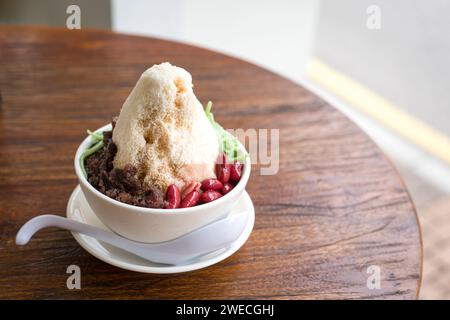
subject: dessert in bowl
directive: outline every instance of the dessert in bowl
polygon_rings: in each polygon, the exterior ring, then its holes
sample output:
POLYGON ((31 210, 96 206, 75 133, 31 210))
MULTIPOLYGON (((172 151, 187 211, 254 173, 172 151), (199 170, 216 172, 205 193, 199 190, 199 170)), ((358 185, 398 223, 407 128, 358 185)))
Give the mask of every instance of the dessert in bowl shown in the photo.
POLYGON ((164 63, 156 65, 144 72, 124 104, 117 120, 91 133, 80 145, 75 156, 75 170, 83 193, 89 205, 101 221, 113 231, 127 238, 137 241, 151 243, 169 241, 226 216, 242 194, 250 175, 251 163, 244 146, 214 120, 209 102, 205 111, 193 93, 191 75, 183 69, 164 63))

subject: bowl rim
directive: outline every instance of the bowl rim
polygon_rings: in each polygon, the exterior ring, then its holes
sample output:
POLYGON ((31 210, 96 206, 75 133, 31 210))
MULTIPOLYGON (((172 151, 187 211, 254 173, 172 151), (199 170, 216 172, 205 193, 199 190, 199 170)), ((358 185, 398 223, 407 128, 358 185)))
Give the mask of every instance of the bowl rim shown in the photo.
MULTIPOLYGON (((140 213, 146 214, 167 215, 167 214, 174 215, 181 215, 198 211, 199 209, 205 210, 219 206, 233 196, 244 190, 249 178, 251 170, 251 158, 249 154, 245 160, 242 177, 238 183, 229 193, 214 201, 196 206, 186 208, 166 209, 151 208, 141 207, 124 203, 109 197, 99 191, 88 182, 81 169, 80 162, 80 158, 83 152, 91 145, 90 136, 88 135, 79 145, 75 154, 74 163, 75 172, 80 183, 91 192, 102 199, 114 205, 127 209, 137 211, 140 213)), ((93 132, 100 132, 107 131, 112 129, 112 124, 110 123, 103 126, 93 132)), ((239 148, 245 150, 245 148, 239 140, 238 142, 239 148)))

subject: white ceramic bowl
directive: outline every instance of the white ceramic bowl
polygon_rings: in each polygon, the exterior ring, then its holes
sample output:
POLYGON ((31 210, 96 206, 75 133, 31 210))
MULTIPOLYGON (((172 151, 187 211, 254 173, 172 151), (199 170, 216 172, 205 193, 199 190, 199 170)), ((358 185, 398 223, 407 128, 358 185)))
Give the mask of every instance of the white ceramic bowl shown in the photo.
MULTIPOLYGON (((139 207, 123 203, 108 197, 100 192, 91 185, 83 175, 80 165, 80 158, 82 154, 91 144, 91 138, 87 137, 80 145, 76 153, 74 162, 75 170, 82 191, 90 207, 101 221, 113 231, 127 238, 137 241, 149 243, 161 242, 171 240, 228 215, 234 205, 242 194, 249 179, 251 168, 251 164, 250 157, 246 157, 244 165, 243 172, 240 182, 226 195, 212 202, 188 208, 176 209, 156 209, 139 207)), ((99 132, 111 130, 111 125, 109 124, 97 130, 99 132)), ((239 147, 243 149, 245 148, 239 142, 239 147)))

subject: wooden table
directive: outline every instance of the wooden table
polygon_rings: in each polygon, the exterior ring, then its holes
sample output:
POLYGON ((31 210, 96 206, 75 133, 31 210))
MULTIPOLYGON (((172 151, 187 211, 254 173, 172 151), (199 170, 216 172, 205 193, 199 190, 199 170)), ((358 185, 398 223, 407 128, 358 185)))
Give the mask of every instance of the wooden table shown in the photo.
POLYGON ((121 35, 102 31, 73 31, 40 27, 2 27, 0 31, 0 87, 2 100, 0 108, 0 298, 78 298, 82 299, 123 298, 266 298, 297 299, 386 298, 413 299, 417 297, 421 275, 422 250, 419 225, 413 204, 398 173, 376 145, 355 125, 335 109, 297 84, 249 63, 214 52, 178 43, 148 38, 121 35), (94 258, 80 247, 69 232, 53 229, 42 231, 25 247, 17 247, 14 242, 15 233, 24 222, 38 214, 48 213, 64 215, 68 198, 77 183, 73 168, 74 153, 87 128, 98 128, 117 115, 124 100, 142 72, 152 64, 168 61, 191 71, 197 96, 203 102, 214 100, 216 117, 226 128, 280 128, 280 169, 277 175, 265 176, 259 175, 259 166, 255 165, 247 189, 253 200, 256 211, 256 224, 250 239, 235 255, 214 266, 187 274, 167 275, 140 274, 119 269, 94 258), (82 275, 82 290, 66 289, 66 268, 72 264, 80 265, 82 275), (368 277, 367 268, 374 265, 381 269, 381 289, 368 289, 366 282, 368 277))

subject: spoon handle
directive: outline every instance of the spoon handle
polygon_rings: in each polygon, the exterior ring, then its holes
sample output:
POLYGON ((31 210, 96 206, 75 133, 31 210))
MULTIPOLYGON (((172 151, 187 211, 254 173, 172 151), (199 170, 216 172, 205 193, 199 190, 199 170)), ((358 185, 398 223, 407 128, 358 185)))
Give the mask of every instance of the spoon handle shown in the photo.
POLYGON ((127 250, 133 241, 121 237, 111 232, 106 231, 93 226, 55 215, 41 215, 31 219, 22 226, 16 236, 16 245, 26 245, 35 233, 42 229, 50 227, 57 227, 71 231, 81 233, 121 248, 127 250))

